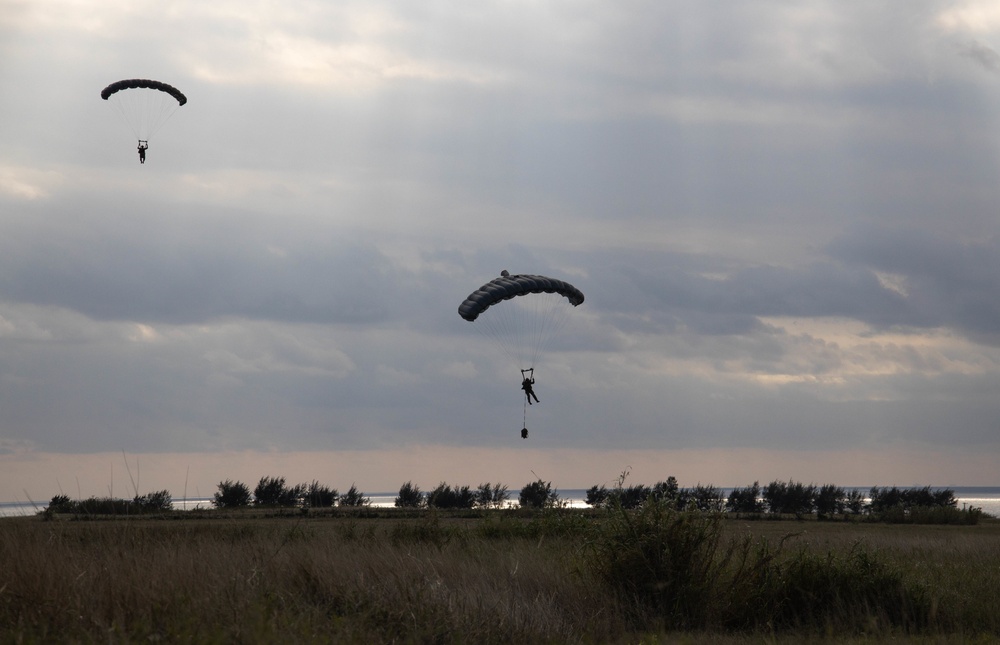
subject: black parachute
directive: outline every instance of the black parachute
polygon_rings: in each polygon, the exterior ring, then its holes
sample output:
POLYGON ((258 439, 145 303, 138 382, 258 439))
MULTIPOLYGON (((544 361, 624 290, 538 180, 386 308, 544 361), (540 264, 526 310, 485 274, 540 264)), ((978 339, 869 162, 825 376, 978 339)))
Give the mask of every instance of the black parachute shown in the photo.
POLYGON ((188 99, 182 92, 173 86, 159 81, 148 79, 127 79, 112 83, 101 91, 101 98, 108 101, 114 105, 139 141, 147 142, 172 115, 180 107, 186 104, 188 99))
POLYGON ((584 294, 577 288, 565 281, 545 276, 529 274, 510 274, 504 270, 499 277, 483 285, 468 296, 458 308, 459 316, 472 323, 476 329, 493 340, 520 368, 532 368, 540 355, 557 337, 569 318, 569 312, 584 301, 584 294))
POLYGON ((564 296, 574 307, 580 305, 584 300, 584 294, 574 286, 564 281, 544 276, 527 274, 509 275, 505 270, 501 276, 485 284, 468 296, 458 309, 459 315, 466 320, 471 322, 490 307, 502 301, 529 294, 554 293, 564 296))
POLYGON ((110 96, 120 91, 127 89, 135 89, 142 88, 162 91, 174 97, 177 101, 179 106, 183 106, 187 101, 187 97, 176 88, 168 84, 153 80, 147 79, 127 79, 112 83, 106 87, 101 92, 101 96, 103 100, 108 100, 110 96))
MULTIPOLYGON (((467 297, 458 308, 459 316, 473 324, 476 330, 491 338, 520 368, 522 380, 527 376, 534 384, 534 364, 543 351, 556 339, 570 317, 568 313, 584 302, 584 293, 566 281, 540 275, 526 274, 511 275, 505 269, 499 277, 483 285, 467 297)), ((521 437, 527 439, 527 412, 528 400, 525 400, 521 437)), ((525 389, 525 399, 529 393, 525 389)))

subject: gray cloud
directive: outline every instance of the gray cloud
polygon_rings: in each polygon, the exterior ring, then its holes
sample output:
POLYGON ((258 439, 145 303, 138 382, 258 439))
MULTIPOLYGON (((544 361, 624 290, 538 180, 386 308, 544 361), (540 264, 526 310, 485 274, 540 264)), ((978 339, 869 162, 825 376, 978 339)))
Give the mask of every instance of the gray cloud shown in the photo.
MULTIPOLYGON (((976 240, 957 239, 912 229, 898 229, 868 228, 836 242, 831 247, 834 254, 845 262, 866 267, 889 275, 899 291, 900 316, 891 322, 919 327, 946 326, 968 335, 977 341, 995 345, 1000 339, 1000 310, 993 297, 1000 289, 1000 253, 995 237, 976 240)), ((880 321, 865 319, 875 324, 880 321)))
POLYGON ((970 41, 959 48, 959 52, 962 56, 971 60, 986 70, 992 72, 1000 72, 1000 55, 993 49, 982 43, 974 41, 970 41))
POLYGON ((70 308, 99 320, 127 320, 143 322, 196 323, 228 317, 308 323, 319 322, 371 323, 389 317, 399 300, 402 278, 392 274, 388 261, 371 245, 334 236, 284 240, 282 230, 255 231, 243 226, 238 213, 223 225, 207 211, 173 221, 174 209, 151 207, 134 197, 126 202, 57 203, 33 214, 50 222, 55 218, 67 225, 53 232, 46 221, 32 231, 23 221, 4 238, 1 264, 5 278, 0 286, 1 295, 13 301, 70 308))
POLYGON ((560 276, 582 288, 588 298, 539 364, 539 405, 528 412, 535 447, 827 449, 855 446, 995 446, 995 381, 1000 370, 996 200, 996 83, 968 63, 996 72, 993 26, 976 33, 935 2, 908 3, 906 10, 825 2, 793 10, 780 1, 725 8, 700 2, 644 2, 634 5, 303 3, 248 8, 224 2, 122 10, 58 3, 3 15, 0 28, 0 417, 0 443, 46 451, 333 450, 408 445, 508 446, 525 420, 516 367, 456 312, 459 301, 502 269, 560 276), (131 133, 97 93, 111 80, 136 75, 158 76, 184 89, 190 99, 152 141, 146 166, 138 167, 131 133))

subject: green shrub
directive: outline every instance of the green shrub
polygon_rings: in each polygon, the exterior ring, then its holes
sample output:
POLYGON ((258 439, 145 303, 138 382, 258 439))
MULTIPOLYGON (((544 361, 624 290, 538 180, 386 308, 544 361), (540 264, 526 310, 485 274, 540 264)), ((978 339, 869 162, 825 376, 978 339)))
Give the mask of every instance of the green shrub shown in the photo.
POLYGON ((845 513, 847 501, 847 495, 843 488, 837 486, 832 484, 827 484, 820 487, 816 493, 814 501, 815 509, 818 517, 825 518, 836 515, 842 515, 845 513))
POLYGON ((164 490, 158 491, 135 497, 133 501, 135 511, 143 513, 155 513, 172 511, 172 498, 168 490, 164 490))
POLYGON ((370 498, 366 497, 353 483, 349 490, 345 494, 340 497, 338 505, 341 507, 366 507, 370 505, 370 498))
POLYGON ((336 503, 340 493, 336 490, 320 484, 316 479, 306 488, 304 500, 307 506, 313 508, 324 508, 333 507, 336 503))
POLYGON ((805 485, 799 482, 790 481, 788 482, 772 481, 762 490, 762 495, 769 512, 775 514, 793 514, 798 518, 812 513, 815 508, 815 502, 817 491, 814 485, 805 485))
POLYGON ((833 629, 837 631, 861 631, 871 625, 912 630, 924 626, 929 615, 930 603, 924 592, 915 586, 905 584, 901 571, 888 565, 878 553, 857 546, 846 554, 817 553, 804 548, 796 551, 790 558, 774 563, 772 571, 766 577, 757 598, 758 621, 765 619, 770 628, 788 628, 833 629))
POLYGON ((585 503, 591 507, 600 508, 607 506, 610 498, 610 491, 603 485, 593 485, 586 493, 585 503))
POLYGON ((218 490, 213 497, 212 504, 217 508, 239 508, 249 506, 251 499, 251 492, 247 485, 239 481, 227 480, 218 484, 218 490))
POLYGON ((262 477, 254 490, 254 502, 255 506, 274 507, 296 507, 304 502, 307 487, 303 484, 288 486, 284 477, 262 477))
POLYGON ((397 495, 394 501, 394 506, 398 508, 419 508, 424 506, 426 502, 425 496, 418 486, 408 481, 401 486, 397 495))
POLYGON ((672 504, 651 500, 633 512, 616 506, 594 533, 587 556, 590 571, 626 605, 631 605, 637 627, 651 629, 661 625, 667 629, 812 631, 829 629, 857 633, 876 626, 880 629, 920 630, 928 624, 931 611, 927 594, 922 588, 910 583, 879 554, 857 546, 845 554, 804 547, 789 554, 784 550, 785 538, 775 547, 765 540, 736 537, 723 540, 723 515, 677 511, 672 504))
POLYGON ((718 589, 719 565, 716 558, 721 537, 721 516, 676 511, 670 502, 651 499, 633 513, 619 506, 613 508, 592 545, 591 565, 598 578, 613 589, 627 602, 634 602, 637 610, 646 609, 673 627, 688 628, 704 625, 718 589))
POLYGON ((983 511, 977 507, 970 507, 959 509, 953 506, 921 506, 908 508, 901 506, 894 506, 871 515, 870 520, 894 524, 937 524, 960 525, 977 525, 983 516, 983 511))
POLYGON ((64 513, 71 512, 73 508, 73 504, 67 495, 57 495, 52 497, 45 511, 46 516, 50 517, 53 513, 64 513))
POLYGON ((871 487, 869 495, 871 512, 877 514, 898 507, 909 509, 917 507, 954 507, 958 505, 953 490, 949 489, 932 490, 926 486, 921 488, 900 489, 896 487, 885 488, 871 487))
POLYGON ((741 513, 759 513, 763 512, 763 502, 760 497, 760 489, 759 482, 755 481, 752 486, 744 488, 734 488, 728 496, 725 506, 728 512, 741 513))
POLYGON ((499 483, 494 484, 486 483, 480 484, 475 494, 475 506, 479 508, 503 508, 509 499, 509 494, 507 486, 499 483))
POLYGON ((557 492, 551 488, 551 483, 539 479, 528 484, 522 488, 519 494, 519 503, 522 508, 545 508, 557 506, 559 502, 559 497, 557 492))
POLYGON ((476 495, 469 486, 453 487, 443 482, 433 490, 426 494, 426 504, 430 507, 444 509, 470 509, 474 507, 476 500, 476 495))
POLYGON ((97 497, 93 496, 85 500, 79 501, 74 503, 72 512, 81 515, 127 515, 133 510, 131 502, 121 498, 103 497, 97 497))

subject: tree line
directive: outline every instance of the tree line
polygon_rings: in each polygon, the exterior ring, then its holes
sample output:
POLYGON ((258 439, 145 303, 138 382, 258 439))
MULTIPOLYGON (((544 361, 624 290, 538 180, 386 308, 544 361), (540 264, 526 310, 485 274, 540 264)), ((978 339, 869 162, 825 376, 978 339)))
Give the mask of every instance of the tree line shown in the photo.
POLYGON ((287 485, 285 477, 262 477, 252 492, 247 485, 239 481, 227 480, 219 483, 218 490, 213 496, 212 503, 216 508, 238 508, 251 506, 274 507, 328 508, 336 506, 347 507, 361 507, 370 505, 370 499, 353 484, 346 493, 340 494, 338 490, 324 485, 315 480, 308 484, 287 485))
MULTIPOLYGON (((310 485, 301 484, 289 486, 283 477, 262 477, 252 493, 246 484, 229 480, 220 483, 211 503, 218 508, 236 508, 252 506, 277 507, 326 508, 337 506, 370 506, 370 500, 353 485, 347 493, 340 495, 338 491, 313 481, 310 485)), ((482 483, 475 490, 468 486, 454 486, 443 482, 431 491, 424 492, 410 480, 400 487, 393 505, 398 508, 483 509, 495 509, 507 506, 510 499, 510 491, 506 485, 498 483, 482 483)), ((524 486, 519 492, 519 504, 523 507, 551 507, 560 504, 558 494, 552 487, 551 483, 540 479, 524 486)))
MULTIPOLYGON (((723 512, 746 516, 815 516, 821 519, 852 515, 892 521, 975 522, 981 510, 958 511, 953 489, 871 487, 867 493, 830 484, 818 485, 776 480, 762 486, 756 481, 750 486, 734 488, 726 495, 716 486, 699 484, 689 488, 680 487, 673 475, 651 486, 641 484, 625 485, 626 472, 615 486, 596 485, 587 490, 585 503, 593 508, 636 509, 649 500, 664 503, 679 511, 723 512)), ((248 507, 281 508, 369 507, 372 501, 353 484, 346 493, 317 482, 289 485, 284 477, 264 476, 252 490, 245 483, 228 479, 219 483, 211 502, 218 509, 234 509, 248 507)), ((478 509, 499 509, 513 506, 510 489, 502 483, 481 483, 477 487, 452 485, 445 482, 426 492, 410 480, 400 487, 394 501, 395 508, 478 509)), ((109 514, 135 514, 165 512, 173 507, 169 491, 164 490, 128 499, 94 498, 74 502, 64 495, 53 496, 46 513, 109 514)), ((566 505, 550 483, 539 478, 523 486, 518 493, 517 505, 522 508, 552 508, 566 505)))
POLYGON ((757 480, 751 486, 733 488, 726 496, 717 487, 700 485, 690 488, 680 488, 673 476, 652 486, 638 485, 625 486, 621 483, 612 489, 596 485, 587 491, 586 504, 596 507, 615 505, 628 509, 636 508, 650 498, 668 502, 678 510, 693 510, 723 512, 747 515, 792 515, 799 518, 810 515, 826 519, 834 516, 857 515, 883 516, 887 514, 911 515, 919 509, 957 509, 957 499, 952 488, 932 490, 929 486, 909 488, 889 487, 871 487, 866 494, 857 488, 848 489, 832 484, 816 485, 793 481, 773 481, 762 487, 757 480))

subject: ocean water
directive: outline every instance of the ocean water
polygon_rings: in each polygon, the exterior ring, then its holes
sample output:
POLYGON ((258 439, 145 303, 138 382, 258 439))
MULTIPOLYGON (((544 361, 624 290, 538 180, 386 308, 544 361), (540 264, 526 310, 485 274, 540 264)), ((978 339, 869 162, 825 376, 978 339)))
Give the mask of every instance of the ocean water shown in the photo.
MULTIPOLYGON (((1000 487, 931 487, 932 489, 947 488, 953 490, 958 501, 957 508, 976 507, 994 517, 1000 517, 1000 487)), ((0 503, 0 517, 24 516, 33 515, 45 509, 47 503, 13 501, 0 503)), ((588 508, 585 489, 557 490, 558 498, 572 508, 588 508)), ((174 510, 212 509, 211 498, 189 498, 185 500, 173 500, 174 510)), ((373 506, 381 508, 393 508, 396 493, 381 492, 367 494, 373 506)), ((856 487, 857 490, 867 493, 871 487, 856 487)), ((511 499, 516 502, 518 491, 511 491, 511 499)), ((727 496, 732 489, 721 488, 723 496, 727 496)), ((855 488, 844 487, 849 491, 855 488)), ((899 488, 910 488, 905 485, 899 488)))

